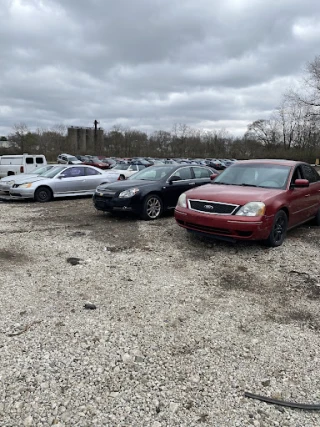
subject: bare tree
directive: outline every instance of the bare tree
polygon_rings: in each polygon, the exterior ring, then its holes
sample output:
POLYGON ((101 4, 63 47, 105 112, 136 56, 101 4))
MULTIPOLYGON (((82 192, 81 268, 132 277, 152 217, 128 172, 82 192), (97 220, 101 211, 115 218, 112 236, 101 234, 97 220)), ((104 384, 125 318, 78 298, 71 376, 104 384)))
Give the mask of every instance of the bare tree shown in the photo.
POLYGON ((170 132, 159 130, 160 131, 156 131, 150 136, 149 141, 151 151, 153 156, 161 156, 165 157, 171 154, 171 141, 172 137, 170 133, 170 132))
POLYGON ((26 151, 26 135, 28 134, 29 130, 26 124, 21 122, 21 123, 14 124, 13 129, 13 133, 9 134, 8 139, 10 143, 12 149, 22 153, 26 151))
POLYGON ((247 139, 252 139, 257 141, 268 147, 273 147, 279 144, 280 140, 276 121, 272 120, 265 120, 261 119, 255 121, 249 125, 244 137, 247 139))

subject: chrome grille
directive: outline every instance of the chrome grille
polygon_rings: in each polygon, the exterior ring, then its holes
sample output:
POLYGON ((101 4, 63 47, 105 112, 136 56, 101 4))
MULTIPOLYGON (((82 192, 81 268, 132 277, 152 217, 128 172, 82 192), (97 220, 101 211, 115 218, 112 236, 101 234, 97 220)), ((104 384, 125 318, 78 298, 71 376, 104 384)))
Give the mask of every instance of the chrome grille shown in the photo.
POLYGON ((231 215, 238 209, 239 205, 222 203, 210 201, 196 200, 189 200, 189 208, 196 211, 203 212, 210 214, 227 215, 231 215))
POLYGON ((109 196, 107 197, 113 196, 117 193, 114 191, 109 190, 105 189, 107 190, 97 190, 97 192, 102 193, 103 193, 104 196, 109 196))

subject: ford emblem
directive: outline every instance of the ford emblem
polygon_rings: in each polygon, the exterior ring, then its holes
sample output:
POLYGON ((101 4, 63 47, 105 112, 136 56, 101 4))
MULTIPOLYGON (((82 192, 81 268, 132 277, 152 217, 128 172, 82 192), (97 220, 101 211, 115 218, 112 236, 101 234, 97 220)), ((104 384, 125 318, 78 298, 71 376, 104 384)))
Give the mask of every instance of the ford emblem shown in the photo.
POLYGON ((207 210, 213 210, 213 206, 211 205, 204 205, 204 208, 207 210))

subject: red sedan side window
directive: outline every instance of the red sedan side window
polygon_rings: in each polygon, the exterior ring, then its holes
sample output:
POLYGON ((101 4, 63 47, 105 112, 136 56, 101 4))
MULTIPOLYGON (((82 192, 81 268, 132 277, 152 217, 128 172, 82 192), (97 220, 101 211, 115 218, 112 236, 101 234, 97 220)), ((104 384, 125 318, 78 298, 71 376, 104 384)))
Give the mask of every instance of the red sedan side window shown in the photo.
POLYGON ((310 184, 311 183, 319 181, 320 177, 318 174, 311 166, 307 165, 301 165, 302 170, 304 178, 309 180, 310 184))

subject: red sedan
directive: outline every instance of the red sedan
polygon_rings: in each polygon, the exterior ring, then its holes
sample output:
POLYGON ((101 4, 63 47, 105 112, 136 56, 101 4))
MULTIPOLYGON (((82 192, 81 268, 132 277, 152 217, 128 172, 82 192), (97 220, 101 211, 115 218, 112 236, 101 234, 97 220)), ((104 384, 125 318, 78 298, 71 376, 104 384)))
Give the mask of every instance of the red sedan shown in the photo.
POLYGON ((97 157, 93 157, 83 162, 83 164, 92 166, 105 170, 110 168, 110 165, 104 162, 97 157))
POLYGON ((232 241, 239 240, 263 240, 271 247, 281 246, 288 230, 315 218, 316 225, 320 225, 320 177, 315 168, 306 163, 286 160, 250 160, 248 161, 240 161, 230 166, 218 176, 213 179, 212 183, 193 189, 181 194, 175 209, 175 219, 179 225, 191 231, 232 241))

